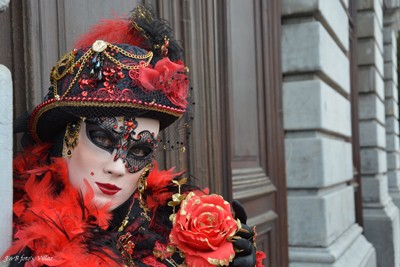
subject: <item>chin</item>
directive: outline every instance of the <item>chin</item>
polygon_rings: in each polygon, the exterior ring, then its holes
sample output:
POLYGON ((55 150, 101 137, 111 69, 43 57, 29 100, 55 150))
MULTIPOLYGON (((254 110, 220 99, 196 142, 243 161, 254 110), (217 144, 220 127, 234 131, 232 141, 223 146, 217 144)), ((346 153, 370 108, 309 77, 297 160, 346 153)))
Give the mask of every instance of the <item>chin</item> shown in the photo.
POLYGON ((103 206, 108 205, 110 211, 114 209, 120 205, 120 203, 116 203, 116 202, 108 198, 101 197, 97 196, 95 196, 93 200, 94 204, 98 207, 105 207, 103 206))

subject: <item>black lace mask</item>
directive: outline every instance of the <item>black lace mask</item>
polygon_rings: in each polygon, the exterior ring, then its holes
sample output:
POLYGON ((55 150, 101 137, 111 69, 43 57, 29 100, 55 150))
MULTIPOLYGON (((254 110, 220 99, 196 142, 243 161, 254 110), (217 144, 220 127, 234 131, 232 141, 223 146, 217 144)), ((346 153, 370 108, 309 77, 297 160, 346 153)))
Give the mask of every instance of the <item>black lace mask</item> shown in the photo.
POLYGON ((151 162, 153 157, 153 153, 157 146, 157 136, 147 130, 137 133, 135 131, 139 123, 133 118, 122 118, 118 119, 114 117, 101 117, 97 118, 86 119, 86 132, 89 139, 95 145, 111 153, 116 150, 114 161, 121 158, 129 172, 134 173, 139 171, 151 162))

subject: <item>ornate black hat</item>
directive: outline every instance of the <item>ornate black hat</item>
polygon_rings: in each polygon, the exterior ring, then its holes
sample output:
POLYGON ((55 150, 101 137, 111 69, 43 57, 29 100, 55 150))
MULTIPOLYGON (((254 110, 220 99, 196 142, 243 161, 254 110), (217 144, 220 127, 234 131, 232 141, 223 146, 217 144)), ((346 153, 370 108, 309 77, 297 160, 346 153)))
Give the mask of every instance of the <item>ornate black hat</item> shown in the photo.
POLYGON ((184 114, 187 106, 188 88, 188 80, 185 67, 181 60, 181 48, 172 38, 171 28, 163 21, 156 18, 153 12, 141 6, 132 11, 130 19, 104 20, 94 27, 77 42, 75 49, 63 56, 53 68, 50 75, 51 85, 43 103, 37 106, 32 113, 30 119, 30 130, 35 141, 42 142, 50 141, 57 132, 64 128, 67 123, 75 121, 81 118, 116 116, 148 117, 160 120, 160 128, 164 129, 184 114))

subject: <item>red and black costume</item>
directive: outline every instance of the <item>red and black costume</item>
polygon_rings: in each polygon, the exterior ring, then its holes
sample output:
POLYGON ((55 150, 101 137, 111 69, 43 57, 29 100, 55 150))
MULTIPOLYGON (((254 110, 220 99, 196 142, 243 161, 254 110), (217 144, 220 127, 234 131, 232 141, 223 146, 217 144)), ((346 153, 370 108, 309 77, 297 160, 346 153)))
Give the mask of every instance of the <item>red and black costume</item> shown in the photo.
MULTIPOLYGON (((182 58, 182 49, 172 37, 172 30, 165 21, 158 19, 148 8, 138 7, 131 14, 130 19, 118 19, 101 22, 77 42, 75 49, 65 55, 53 68, 50 75, 51 85, 43 103, 36 107, 29 118, 29 131, 35 144, 16 157, 14 163, 14 215, 15 242, 3 257, 12 266, 192 266, 196 267, 224 265, 241 266, 255 266, 257 253, 257 266, 262 266, 263 253, 255 251, 253 230, 246 226, 236 226, 236 221, 232 218, 229 204, 219 196, 213 195, 203 201, 212 201, 198 206, 206 211, 194 218, 186 218, 201 228, 171 236, 177 228, 184 230, 184 225, 174 221, 176 217, 191 214, 182 208, 190 205, 186 201, 187 195, 193 196, 195 204, 202 201, 204 192, 186 184, 180 173, 174 173, 172 169, 161 172, 154 161, 152 168, 143 171, 147 186, 138 189, 125 203, 110 212, 108 206, 98 207, 92 202, 93 192, 88 184, 85 196, 69 183, 66 162, 61 156, 61 146, 57 140, 63 141, 67 125, 85 119, 120 116, 129 117, 145 117, 159 120, 161 130, 183 116, 188 107, 188 80, 182 58), (220 243, 230 248, 226 258, 210 257, 204 250, 204 245, 212 250, 211 255, 217 255, 220 243), (213 224, 218 225, 220 220, 224 223, 222 229, 214 229, 213 224), (207 207, 216 207, 216 213, 208 214, 207 207), (179 248, 178 241, 187 242, 179 248), (186 241, 185 234, 191 235, 186 241), (235 254, 233 247, 238 249, 235 254), (197 262, 191 265, 187 262, 197 262)), ((127 163, 133 171, 143 167, 127 163)), ((177 142, 178 149, 183 143, 177 142)))
POLYGON ((9 260, 15 266, 42 266, 78 266, 118 266, 125 265, 124 261, 141 266, 170 266, 163 264, 166 255, 161 254, 166 250, 172 225, 169 216, 172 212, 172 208, 166 205, 177 189, 176 185, 172 183, 172 179, 180 175, 171 170, 165 171, 159 171, 156 164, 147 176, 147 186, 142 197, 146 207, 141 206, 137 192, 127 201, 111 213, 107 211, 107 206, 99 209, 91 202, 93 195, 90 190, 87 194, 83 195, 69 184, 66 162, 61 158, 50 158, 48 153, 49 145, 35 147, 26 151, 14 160, 15 190, 16 201, 14 205, 15 221, 15 235, 16 241, 6 254, 20 257, 25 256, 27 261, 9 260), (127 224, 119 231, 126 216, 128 216, 127 224), (160 251, 159 257, 154 256, 156 250, 160 251), (29 264, 28 258, 32 260, 29 264))

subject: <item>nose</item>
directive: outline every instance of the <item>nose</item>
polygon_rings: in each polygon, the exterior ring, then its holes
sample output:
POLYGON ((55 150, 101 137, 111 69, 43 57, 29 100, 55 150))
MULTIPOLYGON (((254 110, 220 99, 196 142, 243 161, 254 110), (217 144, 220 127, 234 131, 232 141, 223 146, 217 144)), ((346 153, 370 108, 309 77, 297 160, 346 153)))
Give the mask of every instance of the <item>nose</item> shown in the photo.
POLYGON ((105 164, 103 169, 104 173, 109 174, 111 174, 113 178, 117 178, 121 177, 125 175, 126 169, 125 165, 122 159, 120 158, 116 160, 114 160, 114 154, 106 164, 105 164))

